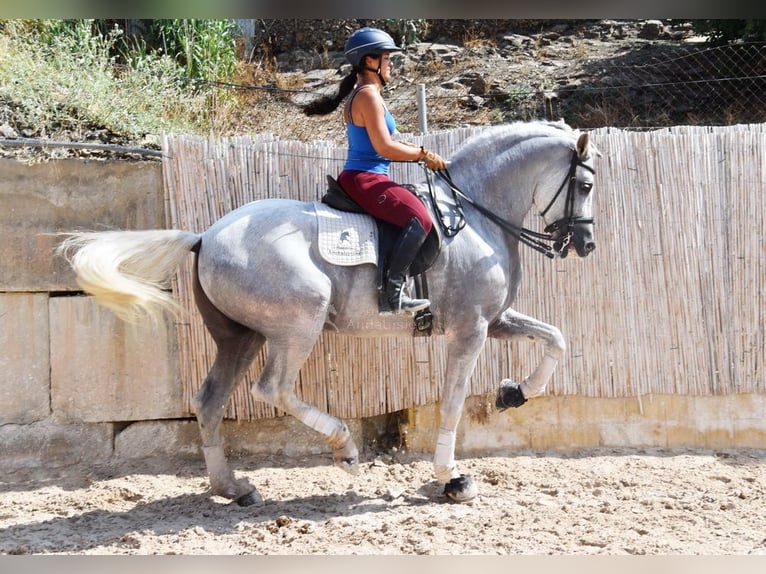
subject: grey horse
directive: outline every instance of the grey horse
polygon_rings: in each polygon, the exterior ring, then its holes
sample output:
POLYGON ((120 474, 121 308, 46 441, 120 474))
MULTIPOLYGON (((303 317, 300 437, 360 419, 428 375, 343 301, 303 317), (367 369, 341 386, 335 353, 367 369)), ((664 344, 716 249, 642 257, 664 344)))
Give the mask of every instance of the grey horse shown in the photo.
MULTIPOLYGON (((301 400, 295 393, 296 377, 324 328, 349 336, 379 336, 413 334, 412 322, 399 315, 380 315, 377 296, 377 270, 374 265, 340 266, 324 261, 317 249, 318 222, 314 203, 283 199, 265 199, 245 204, 222 217, 201 234, 178 230, 117 231, 68 233, 57 249, 71 264, 80 286, 123 319, 154 318, 178 305, 165 287, 191 251, 194 255, 194 301, 217 348, 216 358, 193 402, 212 492, 246 506, 263 500, 255 487, 244 479, 236 479, 226 459, 220 428, 226 402, 265 343, 269 343, 264 368, 250 390, 255 397, 291 415, 325 436, 336 464, 354 473, 360 455, 346 423, 301 400)), ((544 357, 523 382, 499 381, 496 408, 517 407, 544 391, 566 346, 560 329, 512 309, 521 282, 520 243, 529 243, 529 231, 521 226, 528 212, 534 207, 545 223, 548 254, 563 257, 572 249, 582 258, 595 250, 592 213, 593 162, 600 154, 587 135, 560 122, 519 122, 489 127, 467 140, 450 160, 447 177, 432 177, 432 188, 439 197, 460 198, 466 224, 458 233, 444 234, 441 248, 427 272, 434 333, 445 337, 447 360, 432 468, 448 499, 463 502, 475 498, 479 490, 469 475, 460 474, 455 458, 456 431, 467 395, 469 378, 488 336, 503 340, 532 339, 545 345, 544 357)))

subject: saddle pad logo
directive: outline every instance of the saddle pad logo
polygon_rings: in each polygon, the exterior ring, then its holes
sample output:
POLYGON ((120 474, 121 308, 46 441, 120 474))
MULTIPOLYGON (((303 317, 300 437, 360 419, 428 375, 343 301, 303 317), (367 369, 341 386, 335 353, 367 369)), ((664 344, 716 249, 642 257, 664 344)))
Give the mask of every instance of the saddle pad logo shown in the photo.
POLYGON ((343 266, 350 266, 368 263, 376 265, 378 257, 377 248, 378 239, 377 234, 377 226, 372 217, 365 214, 344 212, 329 207, 321 203, 316 203, 315 207, 318 223, 318 246, 321 257, 331 263, 343 266))

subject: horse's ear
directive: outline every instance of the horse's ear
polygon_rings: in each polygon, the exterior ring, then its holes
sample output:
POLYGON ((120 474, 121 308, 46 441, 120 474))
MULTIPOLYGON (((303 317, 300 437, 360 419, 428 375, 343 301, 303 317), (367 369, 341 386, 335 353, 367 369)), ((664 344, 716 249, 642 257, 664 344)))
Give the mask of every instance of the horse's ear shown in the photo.
POLYGON ((589 137, 588 133, 584 131, 578 138, 576 145, 576 150, 580 158, 584 158, 588 156, 589 137))

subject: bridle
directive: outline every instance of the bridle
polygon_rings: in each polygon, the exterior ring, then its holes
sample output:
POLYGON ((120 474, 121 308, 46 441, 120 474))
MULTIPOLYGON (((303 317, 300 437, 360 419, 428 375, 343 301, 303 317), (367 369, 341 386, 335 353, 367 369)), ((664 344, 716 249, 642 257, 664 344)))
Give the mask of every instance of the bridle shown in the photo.
POLYGON ((442 213, 437 204, 428 169, 426 172, 429 191, 434 210, 439 215, 438 220, 444 234, 450 238, 455 235, 466 225, 461 199, 469 204, 508 233, 514 236, 521 242, 550 258, 554 258, 556 253, 561 253, 567 249, 573 235, 575 224, 593 224, 593 218, 573 215, 575 198, 576 174, 577 167, 582 167, 595 174, 595 170, 581 161, 578 153, 574 149, 568 172, 554 196, 540 215, 544 217, 567 186, 566 203, 564 217, 546 226, 543 233, 516 226, 501 218, 485 207, 478 204, 460 190, 453 181, 447 169, 435 172, 447 185, 451 191, 458 216, 457 224, 448 226, 445 222, 446 216, 442 213), (552 233, 559 230, 566 226, 567 234, 555 239, 552 233), (552 246, 545 242, 553 242, 552 246))
POLYGON ((576 150, 574 150, 567 175, 559 187, 556 193, 547 206, 539 215, 543 218, 559 197, 564 187, 568 182, 565 213, 564 217, 545 227, 544 232, 550 234, 566 226, 567 233, 558 239, 554 244, 554 248, 558 253, 567 247, 573 235, 575 225, 580 224, 593 224, 594 221, 592 217, 588 218, 573 215, 575 197, 576 171, 577 167, 581 167, 595 174, 595 170, 581 161, 576 150))

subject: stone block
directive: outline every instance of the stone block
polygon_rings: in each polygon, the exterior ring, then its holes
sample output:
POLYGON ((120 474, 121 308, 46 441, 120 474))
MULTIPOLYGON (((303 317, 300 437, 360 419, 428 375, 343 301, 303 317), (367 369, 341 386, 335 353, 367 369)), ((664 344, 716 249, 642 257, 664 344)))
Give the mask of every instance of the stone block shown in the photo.
MULTIPOLYGON (((718 397, 700 397, 670 394, 643 396, 641 407, 636 397, 602 398, 547 396, 533 399, 518 409, 509 409, 502 413, 492 413, 482 422, 475 416, 463 417, 459 426, 456 447, 456 454, 504 452, 530 448, 541 449, 594 448, 600 447, 621 448, 647 447, 668 448, 766 448, 766 417, 763 412, 766 396, 758 394, 727 395, 718 397), (544 412, 556 412, 558 419, 543 422, 544 412), (527 418, 521 412, 533 405, 532 415, 527 418)), ((438 426, 438 404, 422 406, 412 409, 408 440, 410 451, 432 453, 438 426)), ((465 412, 474 412, 476 397, 468 397, 465 412)))
MULTIPOLYGON (((231 456, 262 455, 281 455, 293 457, 327 453, 329 457, 331 450, 322 436, 290 416, 274 418, 243 422, 223 420, 221 431, 227 454, 231 456)), ((131 424, 115 435, 114 452, 116 458, 126 459, 165 455, 191 458, 202 457, 200 432, 196 420, 180 420, 176 421, 144 421, 131 424)), ((357 445, 361 449, 361 421, 356 419, 346 421, 357 445)))
POLYGON ((699 448, 699 444, 700 436, 691 419, 669 422, 666 426, 667 448, 699 448))
MULTIPOLYGON (((712 442, 716 444, 718 440, 724 440, 725 436, 731 436, 733 432, 733 421, 737 415, 733 408, 733 395, 724 395, 722 396, 699 396, 691 397, 693 408, 693 420, 698 430, 701 434, 720 437, 720 439, 716 439, 712 442)), ((709 445, 703 444, 699 446, 709 447, 709 445)))
POLYGON ((50 415, 50 376, 48 295, 27 293, 0 293, 0 387, 0 425, 11 423, 26 424, 44 419, 50 415))
POLYGON ((708 427, 703 431, 698 428, 697 433, 696 448, 709 449, 720 449, 733 448, 735 445, 735 438, 733 425, 727 425, 729 428, 714 428, 708 427))
POLYGON ((54 255, 55 248, 60 241, 57 232, 87 229, 154 229, 164 227, 164 197, 161 164, 156 161, 114 161, 60 160, 31 165, 13 160, 0 159, 0 243, 0 291, 50 291, 79 290, 73 274, 64 260, 54 255))
MULTIPOLYGON (((531 434, 529 428, 525 426, 518 426, 505 424, 500 415, 489 425, 480 427, 476 425, 466 425, 458 435, 456 449, 457 455, 463 455, 483 453, 507 453, 531 448, 531 434)), ((431 450, 435 447, 432 443, 431 450)))
POLYGON ((110 311, 100 306, 89 296, 53 297, 50 302, 51 332, 51 400, 53 416, 60 421, 91 422, 145 420, 183 417, 190 415, 183 409, 183 387, 180 380, 175 328, 170 318, 156 327, 149 325, 130 325, 120 320, 110 311))
MULTIPOLYGON (((311 429, 290 415, 274 418, 257 420, 245 424, 237 421, 225 420, 222 429, 227 452, 233 455, 274 454, 292 457, 327 453, 329 457, 331 451, 323 435, 311 429)), ((361 419, 344 419, 359 450, 363 451, 361 419)))
POLYGON ((177 456, 183 458, 197 458, 202 456, 200 450, 201 445, 199 428, 195 420, 179 420, 175 421, 144 421, 131 424, 116 434, 114 440, 114 456, 118 459, 128 459, 143 458, 155 456, 177 456))
POLYGON ((600 432, 597 424, 581 424, 577 425, 561 424, 561 425, 538 427, 530 429, 530 446, 534 449, 568 450, 573 449, 600 446, 600 432))
POLYGON ((649 394, 630 398, 627 402, 626 407, 626 420, 632 422, 639 422, 643 420, 665 420, 667 412, 667 397, 664 395, 649 394))
POLYGON ((9 424, 0 426, 0 450, 3 462, 0 473, 24 468, 57 467, 80 463, 91 464, 107 461, 112 455, 113 424, 59 424, 49 419, 48 420, 25 425, 9 424))
POLYGON ((732 412, 736 413, 735 420, 746 420, 750 419, 766 421, 766 395, 750 393, 739 393, 731 396, 730 400, 732 403, 732 412))
MULTIPOLYGON (((528 426, 524 424, 518 424, 509 414, 510 409, 499 413, 494 406, 495 393, 468 397, 464 409, 464 414, 458 427, 456 441, 456 454, 460 455, 488 453, 499 453, 510 452, 520 449, 529 448, 529 433, 528 426)), ((434 451, 436 436, 435 432, 430 437, 430 442, 426 445, 428 453, 434 451)))
POLYGON ((614 398, 592 397, 572 395, 558 397, 558 409, 549 409, 557 412, 557 422, 573 424, 578 423, 586 424, 612 422, 619 424, 624 423, 626 419, 626 398, 614 398))
POLYGON ((633 448, 631 447, 657 447, 664 448, 667 444, 667 429, 662 421, 650 419, 642 422, 632 422, 622 425, 622 443, 612 435, 608 444, 606 443, 607 437, 606 433, 602 434, 602 441, 604 441, 604 446, 633 448))
POLYGON ((434 449, 439 419, 439 404, 428 404, 411 409, 409 413, 410 422, 408 427, 407 436, 407 445, 410 450, 416 452, 430 452, 434 449))
POLYGON ((694 419, 694 397, 686 395, 658 395, 657 397, 664 402, 665 407, 664 414, 664 419, 667 425, 671 427, 677 424, 687 424, 694 419))
POLYGON ((559 410, 563 403, 562 397, 556 396, 542 395, 528 400, 525 404, 517 408, 510 408, 503 411, 502 416, 507 418, 511 424, 532 427, 540 427, 558 424, 559 420, 559 410))
POLYGON ((732 422, 733 448, 749 448, 766 449, 766 395, 750 394, 737 394, 730 397, 732 403, 731 412, 737 413, 732 422))
POLYGON ((646 425, 639 423, 622 423, 599 424, 599 441, 601 446, 608 447, 626 447, 645 446, 648 442, 645 430, 646 425))
POLYGON ((741 421, 735 421, 733 427, 733 438, 731 448, 743 448, 766 449, 766 419, 756 420, 752 419, 741 421))

